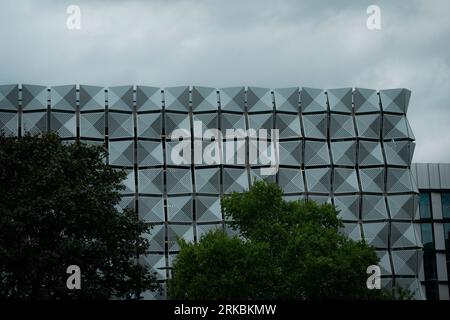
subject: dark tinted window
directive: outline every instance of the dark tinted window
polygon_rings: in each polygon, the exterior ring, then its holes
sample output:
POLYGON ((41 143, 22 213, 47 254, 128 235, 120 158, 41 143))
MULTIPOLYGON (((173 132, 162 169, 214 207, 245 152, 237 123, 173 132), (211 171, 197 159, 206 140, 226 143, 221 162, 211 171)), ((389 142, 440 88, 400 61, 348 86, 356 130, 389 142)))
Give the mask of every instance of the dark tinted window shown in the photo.
POLYGON ((426 249, 433 249, 434 247, 433 235, 432 228, 432 224, 430 223, 422 223, 421 226, 422 242, 425 250, 426 249))
POLYGON ((430 193, 421 193, 420 196, 420 217, 423 218, 431 218, 431 208, 430 193))
POLYGON ((441 195, 442 209, 443 217, 446 218, 450 218, 450 193, 442 193, 441 195))

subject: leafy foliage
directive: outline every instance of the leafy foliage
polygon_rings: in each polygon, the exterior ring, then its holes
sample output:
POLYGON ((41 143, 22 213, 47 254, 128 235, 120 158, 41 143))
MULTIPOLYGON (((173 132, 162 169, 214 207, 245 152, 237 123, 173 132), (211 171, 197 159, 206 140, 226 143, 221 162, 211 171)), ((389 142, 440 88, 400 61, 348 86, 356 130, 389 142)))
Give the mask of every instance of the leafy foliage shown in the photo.
POLYGON ((121 181, 125 178, 125 173, 114 169, 104 163, 105 151, 102 146, 88 146, 78 142, 70 144, 63 143, 57 135, 52 133, 39 136, 27 135, 21 138, 0 136, 0 297, 27 299, 88 298, 102 299, 114 297, 137 298, 142 291, 158 287, 155 277, 144 267, 136 262, 138 256, 147 252, 149 243, 141 235, 149 230, 149 225, 139 221, 137 215, 131 210, 126 210, 122 213, 115 208, 120 199, 121 181), (68 290, 66 286, 66 268, 70 265, 78 265, 81 269, 81 290, 68 290))
POLYGON ((320 204, 310 201, 287 202, 283 200, 281 188, 275 184, 261 181, 255 183, 247 192, 227 194, 222 201, 222 207, 233 228, 238 230, 243 238, 231 238, 219 231, 206 235, 196 244, 187 244, 182 242, 181 251, 173 266, 174 275, 169 284, 169 295, 174 298, 234 299, 238 298, 253 299, 383 299, 393 298, 390 294, 379 290, 369 290, 366 286, 368 275, 366 271, 368 266, 378 264, 378 258, 373 248, 364 243, 351 240, 341 233, 342 223, 337 216, 338 212, 335 207, 329 204, 320 204))

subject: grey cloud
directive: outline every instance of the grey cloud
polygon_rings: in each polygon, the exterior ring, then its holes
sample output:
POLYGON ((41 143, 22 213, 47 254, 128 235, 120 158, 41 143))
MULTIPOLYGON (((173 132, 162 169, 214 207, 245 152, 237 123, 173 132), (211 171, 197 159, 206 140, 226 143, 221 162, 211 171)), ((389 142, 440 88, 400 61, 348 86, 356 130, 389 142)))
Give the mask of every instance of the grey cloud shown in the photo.
POLYGON ((248 85, 279 87, 296 85, 326 88, 352 86, 379 88, 406 87, 413 91, 408 117, 418 140, 414 161, 450 162, 450 75, 450 21, 446 15, 450 10, 450 1, 377 1, 382 13, 382 31, 369 31, 366 27, 366 9, 373 1, 262 1, 258 0, 236 1, 57 1, 17 1, 7 0, 0 3, 0 30, 1 52, 0 83, 42 83, 47 85, 77 83, 108 85, 131 84, 144 84, 162 86, 193 84, 212 86, 248 85), (82 12, 82 31, 70 31, 66 29, 66 7, 74 3, 79 4, 82 12))

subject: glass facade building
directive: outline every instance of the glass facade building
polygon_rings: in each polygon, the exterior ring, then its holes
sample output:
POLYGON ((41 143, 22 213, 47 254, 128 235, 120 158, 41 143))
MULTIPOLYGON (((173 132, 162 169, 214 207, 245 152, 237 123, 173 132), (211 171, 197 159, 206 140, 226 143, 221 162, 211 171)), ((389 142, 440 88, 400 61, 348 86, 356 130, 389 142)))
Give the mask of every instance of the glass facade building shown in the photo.
MULTIPOLYGON (((221 211, 220 199, 224 194, 247 189, 255 180, 266 179, 279 184, 288 200, 308 199, 337 205, 345 227, 342 231, 354 240, 364 239, 377 250, 382 274, 382 285, 388 289, 397 284, 408 289, 419 299, 425 297, 419 279, 422 256, 421 230, 426 239, 430 240, 430 225, 419 223, 419 206, 426 215, 427 199, 420 197, 410 168, 415 139, 406 116, 410 94, 406 89, 377 90, 361 88, 322 89, 299 87, 275 89, 252 87, 215 88, 190 86, 162 88, 143 86, 125 86, 107 87, 75 85, 49 87, 25 85, 0 85, 0 128, 8 135, 20 135, 27 131, 35 133, 56 130, 64 141, 79 139, 87 143, 105 145, 109 154, 108 163, 128 172, 120 208, 133 207, 142 219, 154 225, 149 237, 151 253, 140 261, 153 269, 161 282, 170 277, 171 265, 179 249, 176 238, 194 241, 213 228, 222 228, 231 232, 221 211), (243 135, 234 139, 237 152, 242 149, 243 161, 235 163, 206 163, 193 161, 187 164, 175 161, 171 153, 180 142, 170 136, 176 129, 186 133, 183 140, 189 141, 192 159, 196 145, 205 148, 213 142, 205 134, 208 129, 216 129, 225 134, 226 130, 278 129, 277 173, 272 175, 261 175, 261 169, 269 165, 249 161, 249 150, 262 140, 272 141, 276 137, 243 135), (193 127, 201 121, 200 131, 193 127)), ((215 142, 222 151, 228 142, 221 138, 215 142)), ((147 298, 161 298, 148 293, 147 298)))
POLYGON ((419 163, 411 165, 413 174, 416 178, 420 194, 420 215, 419 220, 422 237, 424 254, 423 259, 424 269, 420 277, 427 299, 432 300, 449 300, 450 254, 450 243, 449 239, 450 233, 450 164, 426 164, 419 163))

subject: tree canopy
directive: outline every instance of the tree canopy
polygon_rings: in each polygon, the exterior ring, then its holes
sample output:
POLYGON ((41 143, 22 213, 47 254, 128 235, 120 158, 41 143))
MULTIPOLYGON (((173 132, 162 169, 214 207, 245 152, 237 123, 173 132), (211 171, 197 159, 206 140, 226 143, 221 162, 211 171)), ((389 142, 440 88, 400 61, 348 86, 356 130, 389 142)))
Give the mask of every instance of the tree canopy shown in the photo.
POLYGON ((229 236, 222 231, 217 230, 203 236, 197 244, 181 241, 181 250, 173 265, 173 277, 169 282, 168 291, 170 298, 205 299, 368 299, 389 297, 383 290, 369 290, 365 284, 369 275, 366 272, 368 265, 376 265, 379 260, 374 249, 362 241, 354 241, 346 237, 341 231, 342 225, 335 207, 330 204, 318 204, 312 201, 284 201, 282 189, 274 183, 258 181, 247 192, 227 194, 222 201, 222 207, 227 218, 234 229, 239 231, 240 236, 229 236))
POLYGON ((88 146, 79 142, 65 143, 54 133, 37 136, 28 134, 20 138, 0 136, 0 297, 22 299, 54 299, 77 298, 93 299, 120 298, 139 298, 142 291, 158 289, 158 284, 154 276, 147 268, 137 263, 139 255, 147 254, 149 243, 141 234, 149 232, 149 226, 140 221, 133 210, 118 210, 124 173, 105 164, 106 151, 100 146, 88 146), (78 265, 81 270, 81 289, 69 291, 66 285, 67 275, 66 268, 70 265, 78 265))

